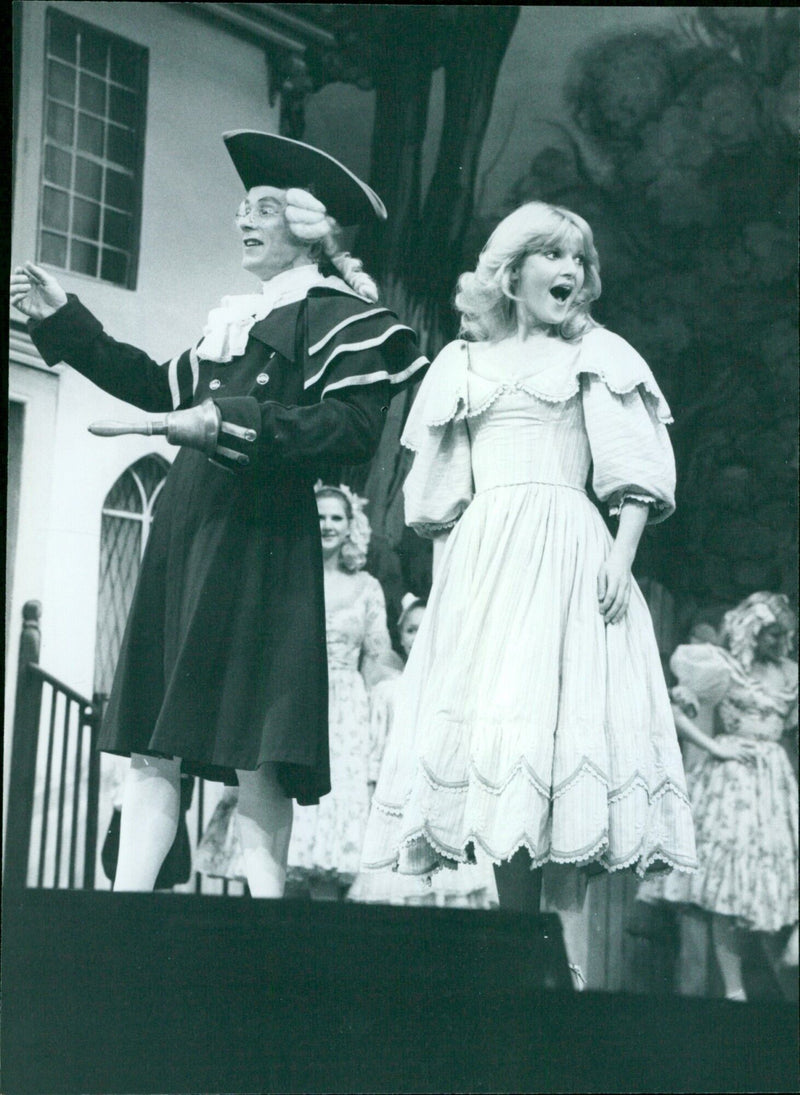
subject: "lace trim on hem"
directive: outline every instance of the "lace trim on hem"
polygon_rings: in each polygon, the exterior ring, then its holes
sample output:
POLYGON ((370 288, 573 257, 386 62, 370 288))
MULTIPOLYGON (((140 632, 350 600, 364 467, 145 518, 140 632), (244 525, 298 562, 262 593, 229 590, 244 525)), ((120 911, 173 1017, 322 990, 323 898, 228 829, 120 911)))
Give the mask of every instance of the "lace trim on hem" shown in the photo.
POLYGON ((651 803, 657 802, 660 798, 664 797, 668 794, 673 794, 689 808, 691 809, 691 804, 687 792, 674 783, 675 782, 667 775, 651 794, 650 799, 651 803))
POLYGON ((379 800, 373 794, 372 807, 381 813, 391 817, 402 817, 404 812, 405 804, 400 804, 384 803, 379 800))
POLYGON ((548 861, 558 865, 583 866, 591 862, 603 859, 602 855, 608 847, 608 832, 606 831, 594 843, 585 849, 570 853, 560 853, 551 849, 547 855, 538 857, 536 867, 543 867, 548 861))
MULTIPOLYGON (((678 858, 660 848, 653 851, 640 862, 636 872, 640 877, 644 878, 648 870, 657 862, 663 863, 670 869, 683 874, 694 875, 698 869, 696 861, 691 862, 678 858)), ((621 869, 626 866, 630 867, 631 863, 625 863, 619 868, 611 868, 612 870, 621 869)))
POLYGON ((552 800, 560 798, 569 792, 572 788, 584 775, 593 777, 596 781, 605 787, 610 802, 611 794, 608 789, 609 785, 607 776, 589 758, 583 757, 580 763, 573 773, 552 788, 552 800))
POLYGON ((398 871, 398 857, 401 850, 411 846, 422 838, 440 859, 446 859, 458 865, 471 862, 465 850, 469 843, 478 846, 493 865, 499 865, 509 860, 523 847, 531 858, 531 869, 539 869, 548 863, 580 867, 597 861, 609 874, 634 867, 638 877, 643 878, 655 862, 660 861, 670 869, 687 874, 695 874, 698 866, 658 847, 643 856, 642 841, 634 851, 623 859, 613 863, 604 860, 603 854, 608 848, 608 832, 604 832, 593 844, 573 853, 560 853, 550 850, 544 855, 536 854, 529 838, 523 835, 505 854, 497 854, 476 834, 471 834, 464 839, 461 855, 457 855, 458 849, 444 846, 426 827, 402 839, 397 854, 379 864, 361 864, 365 870, 375 870, 390 866, 400 874, 429 878, 448 867, 439 862, 419 872, 398 871))
MULTIPOLYGON (((489 793, 499 797, 519 773, 526 775, 534 789, 545 798, 554 800, 567 794, 583 776, 592 777, 605 787, 609 804, 617 803, 639 788, 645 792, 649 803, 653 803, 668 793, 673 793, 685 804, 689 804, 688 794, 668 776, 664 776, 652 789, 643 773, 637 770, 621 786, 611 789, 607 775, 587 757, 583 757, 573 772, 553 788, 534 771, 524 758, 519 759, 500 783, 494 783, 480 773, 474 763, 470 761, 468 777, 464 780, 447 781, 437 777, 424 760, 420 759, 419 766, 425 781, 432 790, 453 794, 467 793, 472 782, 476 782, 489 793)), ((384 802, 376 798, 373 801, 376 808, 386 813, 401 815, 411 796, 410 791, 402 803, 396 804, 384 802)))
POLYGON ((524 772, 535 789, 545 798, 550 798, 550 788, 547 782, 540 778, 523 757, 514 766, 500 784, 495 784, 479 772, 475 764, 471 761, 469 767, 469 774, 466 780, 452 781, 444 781, 430 769, 424 760, 420 760, 419 765, 425 779, 432 790, 440 790, 453 793, 458 793, 469 789, 471 781, 478 782, 489 794, 498 795, 503 793, 511 782, 520 772, 524 772))
POLYGON ((618 802, 626 798, 636 790, 641 788, 646 793, 649 802, 655 796, 655 792, 651 793, 648 783, 640 772, 636 771, 623 785, 615 790, 608 790, 608 800, 609 804, 618 802))

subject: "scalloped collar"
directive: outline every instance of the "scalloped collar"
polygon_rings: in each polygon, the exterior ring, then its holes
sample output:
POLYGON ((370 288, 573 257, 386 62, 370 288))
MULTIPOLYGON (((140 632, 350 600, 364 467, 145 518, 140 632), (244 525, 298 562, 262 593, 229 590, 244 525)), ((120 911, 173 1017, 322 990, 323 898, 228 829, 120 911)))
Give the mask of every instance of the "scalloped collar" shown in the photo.
POLYGON ((520 390, 535 398, 554 403, 566 401, 576 394, 576 370, 582 347, 578 344, 553 339, 539 343, 535 351, 536 361, 543 362, 540 367, 531 373, 515 378, 489 378, 476 370, 467 343, 467 393, 468 415, 480 414, 497 396, 501 390, 520 390))
POLYGON ((490 405, 502 390, 522 390, 534 398, 550 403, 565 402, 580 392, 582 374, 595 375, 616 395, 625 395, 641 386, 654 402, 659 421, 666 423, 673 421, 671 411, 647 364, 634 348, 618 335, 599 327, 589 331, 575 344, 559 343, 552 353, 552 363, 526 377, 513 380, 490 380, 469 368, 468 343, 462 339, 447 345, 436 360, 437 384, 431 394, 424 412, 427 426, 440 426, 452 419, 478 415, 490 405))

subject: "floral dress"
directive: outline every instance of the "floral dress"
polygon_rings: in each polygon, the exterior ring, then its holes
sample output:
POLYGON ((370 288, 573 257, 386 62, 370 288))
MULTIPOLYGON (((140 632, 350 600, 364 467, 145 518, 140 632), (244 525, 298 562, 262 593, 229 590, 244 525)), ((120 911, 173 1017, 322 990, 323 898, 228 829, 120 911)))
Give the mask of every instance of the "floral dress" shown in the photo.
POLYGON ((330 876, 349 886, 358 872, 369 807, 370 752, 371 738, 368 694, 359 667, 363 659, 387 663, 391 657, 391 643, 387 627, 384 595, 379 581, 363 570, 356 576, 357 593, 349 604, 326 613, 329 698, 329 734, 332 790, 317 806, 295 808, 288 862, 288 877, 298 881, 310 876, 330 876))
POLYGON ((633 865, 642 876, 652 865, 689 870, 695 865, 694 835, 681 758, 653 628, 645 600, 634 582, 626 616, 607 626, 597 608, 597 574, 613 543, 598 508, 586 493, 591 467, 594 495, 615 513, 627 497, 649 503, 651 522, 666 518, 674 507, 674 459, 664 423, 671 421, 668 407, 645 361, 620 337, 596 328, 572 345, 555 338, 531 351, 531 375, 513 381, 490 379, 475 371, 467 342, 450 343, 434 362, 419 391, 402 439, 417 455, 405 486, 406 522, 428 536, 452 527, 403 679, 367 831, 363 866, 422 875, 472 859, 476 849, 500 863, 524 846, 536 865, 597 863, 610 871, 633 865))
POLYGON ((777 688, 752 676, 727 652, 710 644, 677 648, 683 660, 702 667, 702 674, 695 672, 694 691, 701 703, 711 694, 719 697, 716 710, 719 732, 746 739, 755 746, 755 762, 721 761, 705 751, 688 774, 689 793, 695 822, 699 870, 690 878, 647 881, 640 889, 640 899, 694 905, 713 913, 734 917, 743 928, 773 933, 798 921, 798 784, 780 738, 797 725, 797 684, 786 661, 785 687, 777 688))

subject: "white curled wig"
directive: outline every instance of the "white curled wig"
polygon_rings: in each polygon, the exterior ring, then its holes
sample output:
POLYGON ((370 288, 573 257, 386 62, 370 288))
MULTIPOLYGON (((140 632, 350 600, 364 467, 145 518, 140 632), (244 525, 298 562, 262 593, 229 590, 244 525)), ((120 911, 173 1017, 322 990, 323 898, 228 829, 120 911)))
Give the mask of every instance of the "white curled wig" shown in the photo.
POLYGON ((323 260, 330 262, 347 284, 360 296, 373 303, 378 300, 379 295, 377 286, 371 277, 364 272, 362 262, 340 248, 341 229, 333 217, 327 215, 325 206, 309 190, 291 188, 286 191, 285 219, 290 232, 297 239, 310 244, 310 258, 319 264, 323 260))
POLYGON ((516 327, 517 302, 512 290, 521 266, 528 254, 539 253, 578 241, 584 255, 584 283, 556 333, 567 341, 577 339, 596 324, 590 314, 590 306, 601 294, 599 262, 591 228, 582 217, 564 208, 536 201, 521 206, 498 224, 481 252, 475 271, 462 274, 459 278, 454 305, 461 316, 460 334, 468 339, 496 341, 513 333, 516 327))
POLYGON ((338 499, 342 504, 349 522, 347 538, 342 545, 340 553, 340 568, 350 573, 354 573, 364 568, 366 564, 368 547, 371 537, 371 526, 364 510, 369 500, 360 497, 343 484, 336 486, 318 481, 315 485, 315 497, 332 497, 338 499))
POLYGON ((720 634, 722 643, 745 669, 749 670, 753 662, 758 635, 765 626, 778 624, 783 631, 782 654, 785 658, 790 651, 796 632, 797 620, 786 595, 766 592, 756 592, 749 596, 733 609, 726 613, 722 622, 720 634))

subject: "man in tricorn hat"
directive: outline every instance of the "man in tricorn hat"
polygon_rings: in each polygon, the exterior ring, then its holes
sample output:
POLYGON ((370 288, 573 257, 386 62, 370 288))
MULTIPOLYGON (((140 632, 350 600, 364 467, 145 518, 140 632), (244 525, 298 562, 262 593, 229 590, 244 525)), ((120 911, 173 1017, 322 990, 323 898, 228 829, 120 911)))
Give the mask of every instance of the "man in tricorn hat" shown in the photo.
POLYGON ((235 216, 242 243, 242 266, 262 281, 260 294, 223 298, 196 344, 164 365, 107 335, 95 317, 50 274, 29 262, 11 273, 11 302, 30 319, 31 338, 49 366, 64 360, 106 391, 147 411, 169 413, 145 427, 181 447, 165 483, 144 556, 99 744, 104 751, 132 756, 124 792, 116 890, 151 890, 176 832, 180 770, 239 785, 239 822, 246 871, 252 896, 282 896, 293 801, 314 805, 329 789, 326 644, 321 549, 313 483, 324 467, 367 461, 376 450, 390 399, 404 384, 419 379, 428 361, 419 352, 413 332, 378 302, 376 285, 337 244, 338 228, 387 216, 380 198, 337 160, 305 144, 270 134, 241 130, 224 134, 224 142, 247 192, 235 216))

